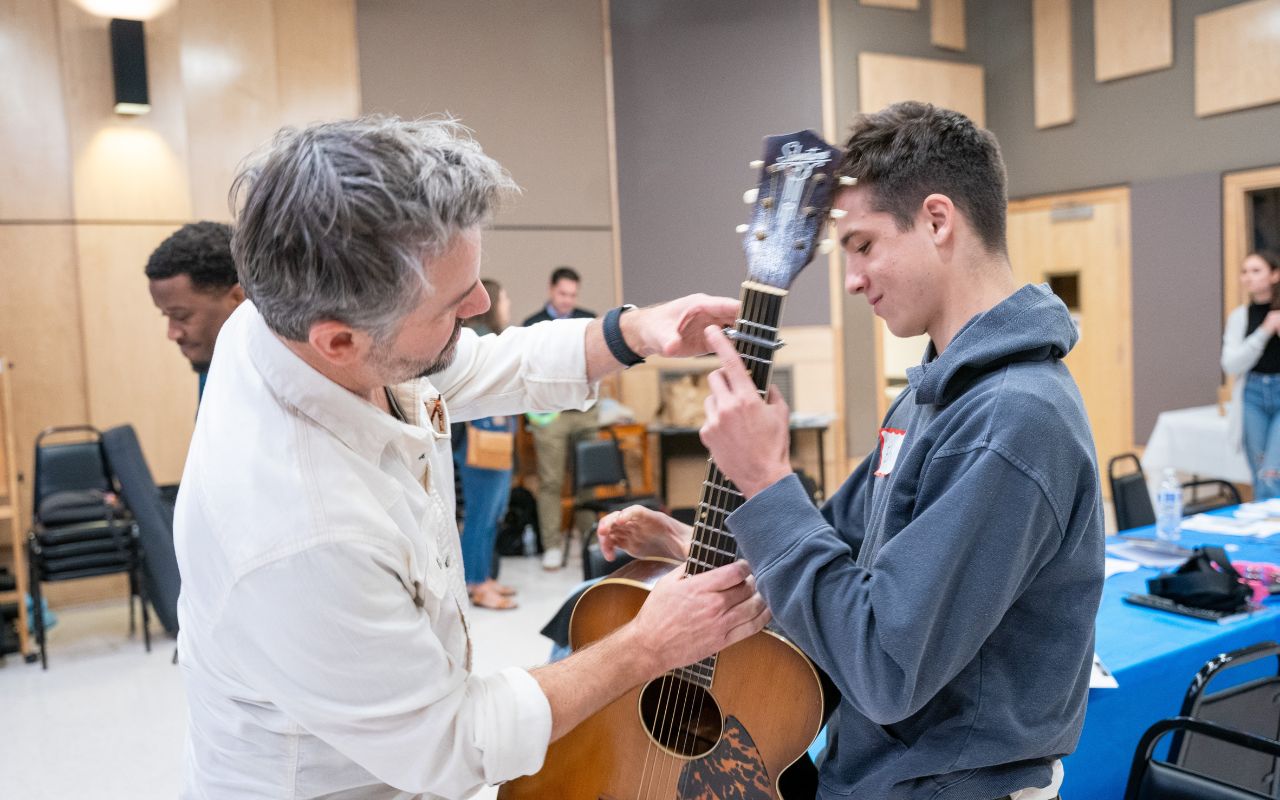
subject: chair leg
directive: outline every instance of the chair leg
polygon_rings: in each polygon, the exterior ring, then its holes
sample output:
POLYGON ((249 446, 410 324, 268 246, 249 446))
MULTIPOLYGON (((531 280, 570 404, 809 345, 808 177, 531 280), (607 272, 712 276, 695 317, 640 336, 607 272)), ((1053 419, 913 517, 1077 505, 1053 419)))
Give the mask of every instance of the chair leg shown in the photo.
POLYGON ((134 601, 137 594, 137 586, 136 573, 132 568, 129 573, 129 599, 129 634, 131 638, 136 633, 135 610, 134 601))
MULTIPOLYGON (((47 670, 47 663, 44 619, 39 570, 35 559, 28 549, 30 585, 30 593, 32 598, 33 612, 32 617, 42 670, 47 670)), ((24 597, 21 602, 26 602, 24 597)))
POLYGON ((145 650, 148 654, 151 650, 149 628, 149 612, 147 604, 148 601, 143 580, 141 574, 141 564, 136 564, 133 573, 138 590, 138 600, 141 608, 142 626, 145 650))

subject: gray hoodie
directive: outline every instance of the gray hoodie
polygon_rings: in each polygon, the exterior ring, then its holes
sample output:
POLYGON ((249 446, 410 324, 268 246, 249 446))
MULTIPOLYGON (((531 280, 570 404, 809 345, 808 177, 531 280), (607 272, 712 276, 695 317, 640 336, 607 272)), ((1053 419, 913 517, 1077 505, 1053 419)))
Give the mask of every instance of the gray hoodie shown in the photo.
POLYGON ((780 628, 828 674, 844 696, 829 726, 830 746, 821 770, 821 797, 992 800, 1024 788, 1049 785, 1053 761, 1073 751, 1083 724, 1093 649, 1094 624, 1103 580, 1103 522, 1096 457, 1089 425, 1077 387, 1062 360, 1078 337, 1065 307, 1045 286, 1027 286, 965 325, 940 357, 930 344, 922 364, 908 371, 909 386, 890 409, 878 446, 820 511, 812 506, 796 478, 782 480, 745 503, 728 521, 780 628), (883 442, 901 441, 896 460, 882 457, 883 442))

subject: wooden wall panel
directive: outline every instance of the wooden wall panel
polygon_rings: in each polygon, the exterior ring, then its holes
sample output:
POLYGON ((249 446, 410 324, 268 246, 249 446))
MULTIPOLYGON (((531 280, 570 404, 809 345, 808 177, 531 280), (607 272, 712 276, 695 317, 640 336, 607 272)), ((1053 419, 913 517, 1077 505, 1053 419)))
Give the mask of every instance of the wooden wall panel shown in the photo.
POLYGON ((228 194, 238 166, 245 157, 269 140, 280 126, 274 11, 272 4, 253 0, 183 0, 180 6, 183 83, 187 100, 188 160, 194 218, 230 221, 228 194))
POLYGON ((928 102, 964 113, 980 126, 985 125, 984 71, 982 66, 930 59, 904 57, 877 53, 861 52, 858 60, 860 110, 865 113, 877 111, 892 103, 905 100, 915 100, 928 102))
POLYGON ((74 217, 83 220, 117 220, 144 221, 185 219, 190 213, 184 146, 185 129, 175 13, 171 11, 146 22, 149 87, 152 112, 132 118, 115 114, 107 19, 88 13, 71 0, 61 0, 59 7, 67 121, 72 158, 74 217))
POLYGON ((1071 122, 1075 117, 1075 107, 1071 29, 1071 0, 1033 0, 1034 94, 1035 122, 1036 128, 1047 128, 1071 122))
POLYGON ((1195 24, 1195 114, 1201 117, 1280 101, 1280 22, 1280 0, 1255 0, 1197 16, 1195 24))
POLYGON ((297 125, 353 117, 360 113, 358 62, 356 50, 355 0, 275 0, 275 45, 279 88, 280 124, 297 125))
POLYGON ((861 4, 865 6, 910 10, 915 10, 919 8, 919 0, 860 0, 861 4))
POLYGON ((1173 57, 1172 0, 1094 0, 1095 75, 1098 81, 1105 81, 1172 67, 1173 57))
POLYGON ((6 110, 0 118, 0 182, 4 189, 0 194, 0 220, 67 219, 71 216, 70 175, 66 125, 63 111, 56 7, 45 0, 0 0, 0 76, 0 106, 6 110))
POLYGON ((946 49, 961 51, 966 50, 966 20, 964 0, 932 0, 930 7, 931 18, 930 41, 935 46, 946 49))
MULTIPOLYGON (((777 352, 777 364, 791 366, 794 398, 793 411, 809 414, 836 414, 834 376, 831 368, 833 340, 829 326, 783 326, 779 336, 789 345, 777 352)), ((680 371, 713 370, 719 365, 713 357, 692 359, 649 358, 645 364, 627 370, 620 375, 622 401, 635 411, 638 421, 646 423, 654 421, 660 400, 659 375, 664 370, 680 371)), ((696 505, 699 488, 705 469, 705 459, 701 458, 672 459, 669 466, 670 501, 675 505, 696 505)), ((803 433, 796 437, 792 460, 816 478, 817 452, 815 437, 812 433, 803 433)), ((828 494, 840 485, 848 472, 838 463, 833 445, 834 423, 826 436, 825 453, 828 494)))
MULTIPOLYGON (((0 355, 13 362, 12 385, 14 408, 14 426, 19 470, 24 479, 20 491, 29 494, 33 445, 37 432, 52 425, 79 424, 88 421, 84 373, 84 363, 73 227, 69 225, 13 225, 0 225, 0 253, 4 253, 4 283, 0 295, 0 355)), ((25 498, 23 526, 29 524, 29 498, 25 498)))
POLYGON ((175 345, 167 339, 165 320, 151 302, 143 267, 155 247, 175 230, 175 226, 123 225, 81 225, 76 228, 77 249, 82 264, 92 264, 93 268, 79 270, 80 295, 84 300, 82 309, 89 418, 95 426, 103 429, 126 423, 134 425, 157 483, 175 483, 180 479, 196 411, 197 378, 175 345))

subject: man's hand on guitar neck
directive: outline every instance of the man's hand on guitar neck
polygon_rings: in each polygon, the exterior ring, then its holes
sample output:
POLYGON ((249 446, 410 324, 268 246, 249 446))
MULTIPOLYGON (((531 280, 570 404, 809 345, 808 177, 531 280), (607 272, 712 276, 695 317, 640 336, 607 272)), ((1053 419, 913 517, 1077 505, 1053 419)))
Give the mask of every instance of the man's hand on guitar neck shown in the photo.
POLYGON ((607 515, 600 520, 597 530, 602 555, 608 561, 614 561, 619 548, 639 558, 661 557, 683 560, 688 558, 693 528, 669 516, 639 505, 634 505, 607 515))
POLYGON ((720 360, 721 368, 708 375, 709 394, 704 405, 706 416, 699 437, 710 452, 717 466, 737 487, 747 499, 792 473, 789 450, 789 409, 775 386, 770 385, 767 403, 762 400, 751 377, 734 347, 721 330, 709 327, 706 331, 706 339, 720 360))

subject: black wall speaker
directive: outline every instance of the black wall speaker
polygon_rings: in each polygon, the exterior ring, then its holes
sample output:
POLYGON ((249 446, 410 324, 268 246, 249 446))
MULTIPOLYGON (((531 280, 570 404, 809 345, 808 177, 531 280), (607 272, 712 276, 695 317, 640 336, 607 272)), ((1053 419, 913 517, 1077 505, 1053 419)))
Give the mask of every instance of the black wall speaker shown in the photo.
POLYGON ((144 114, 150 110, 146 63, 144 28, 142 20, 111 19, 109 25, 115 95, 115 112, 123 114, 144 114))

